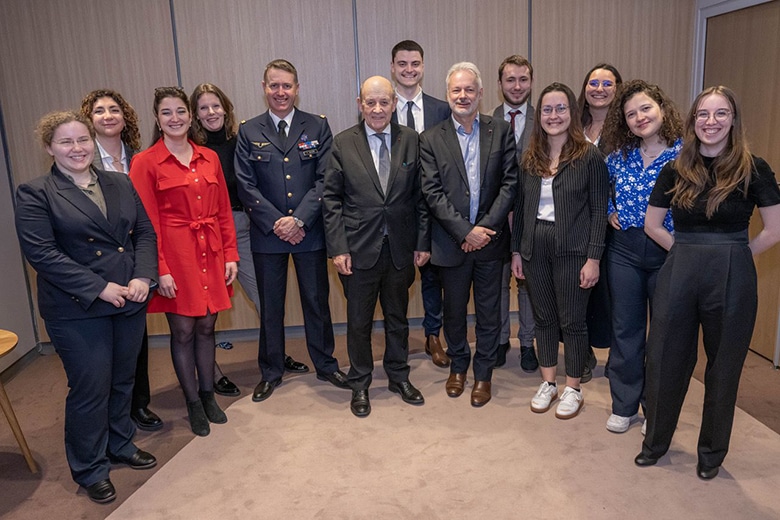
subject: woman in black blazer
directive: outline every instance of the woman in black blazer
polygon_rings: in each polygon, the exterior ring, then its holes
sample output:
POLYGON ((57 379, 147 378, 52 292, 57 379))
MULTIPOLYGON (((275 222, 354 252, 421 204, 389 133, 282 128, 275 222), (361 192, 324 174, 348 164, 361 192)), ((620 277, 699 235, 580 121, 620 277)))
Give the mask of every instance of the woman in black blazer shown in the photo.
POLYGON ((546 412, 558 395, 556 381, 559 335, 563 337, 566 374, 566 385, 556 411, 556 418, 565 419, 575 417, 581 409, 583 401, 580 385, 588 343, 586 316, 588 298, 599 277, 599 263, 604 247, 608 190, 608 172, 600 152, 585 140, 574 94, 566 85, 554 83, 543 89, 537 105, 538 116, 535 121, 529 146, 523 156, 517 202, 514 214, 512 271, 518 279, 526 278, 535 316, 537 345, 543 381, 531 403, 531 410, 539 413, 546 412))
POLYGON ((146 302, 152 282, 157 276, 156 236, 138 196, 126 175, 92 168, 95 134, 90 120, 75 112, 55 112, 42 118, 38 126, 38 134, 46 151, 55 159, 50 173, 20 186, 17 191, 16 226, 23 253, 38 274, 37 283, 39 309, 52 343, 63 363, 70 389, 66 400, 65 421, 65 440, 66 452, 73 479, 86 489, 91 500, 101 503, 111 502, 117 496, 109 477, 110 462, 122 462, 135 469, 146 469, 157 465, 154 456, 137 448, 132 441, 135 429, 130 417, 130 407, 135 368, 145 324, 146 302))

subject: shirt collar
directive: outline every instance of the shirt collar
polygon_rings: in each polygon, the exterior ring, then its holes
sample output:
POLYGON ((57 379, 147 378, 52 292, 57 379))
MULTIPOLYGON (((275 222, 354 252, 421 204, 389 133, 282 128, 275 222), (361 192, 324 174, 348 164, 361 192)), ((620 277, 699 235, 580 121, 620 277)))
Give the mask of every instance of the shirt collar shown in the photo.
MULTIPOLYGON (((479 129, 479 123, 480 119, 479 114, 478 112, 474 121, 472 129, 472 134, 475 130, 478 131, 479 129)), ((455 117, 451 115, 453 123, 457 132, 459 132, 462 127, 463 129, 463 125, 454 118, 455 117)), ((465 134, 465 127, 463 131, 465 135, 471 135, 469 134, 465 134)))
POLYGON ((407 105, 408 101, 412 101, 416 107, 422 107, 422 97, 423 95, 422 88, 418 87, 417 93, 413 98, 409 99, 404 98, 396 89, 396 96, 398 100, 398 105, 407 105))
POLYGON ((511 111, 519 110, 524 117, 527 113, 528 99, 517 108, 512 107, 505 102, 503 103, 504 113, 505 116, 508 116, 511 111))
MULTIPOLYGON (((380 133, 370 128, 365 121, 363 122, 366 133, 368 137, 375 134, 380 133)), ((389 123, 385 128, 381 130, 381 133, 385 133, 389 136, 391 132, 391 126, 389 123)))
POLYGON ((283 119, 287 122, 287 127, 290 128, 294 114, 296 109, 294 107, 284 118, 280 118, 273 113, 269 109, 269 115, 270 115, 276 129, 278 129, 279 122, 283 119))

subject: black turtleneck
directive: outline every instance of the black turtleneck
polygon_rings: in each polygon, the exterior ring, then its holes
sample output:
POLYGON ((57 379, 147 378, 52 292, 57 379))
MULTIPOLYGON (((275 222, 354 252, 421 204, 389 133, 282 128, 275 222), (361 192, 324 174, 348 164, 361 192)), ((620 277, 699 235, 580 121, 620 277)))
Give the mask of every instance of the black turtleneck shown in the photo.
POLYGON ((237 194, 237 184, 234 167, 234 157, 236 146, 236 135, 227 140, 224 129, 214 132, 203 129, 207 139, 205 145, 208 148, 216 152, 219 158, 225 178, 232 208, 236 210, 244 209, 240 201, 237 194))

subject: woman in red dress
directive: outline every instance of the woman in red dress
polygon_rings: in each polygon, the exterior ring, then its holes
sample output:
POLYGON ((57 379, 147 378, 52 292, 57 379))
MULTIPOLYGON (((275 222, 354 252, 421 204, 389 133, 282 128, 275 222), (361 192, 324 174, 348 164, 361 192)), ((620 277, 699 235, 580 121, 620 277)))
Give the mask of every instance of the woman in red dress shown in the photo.
POLYGON ((191 428, 196 435, 204 436, 210 433, 209 422, 224 423, 228 419, 214 399, 214 327, 218 312, 231 307, 232 283, 236 276, 238 256, 230 203, 220 162, 214 152, 189 140, 188 133, 192 118, 186 94, 180 87, 160 87, 155 90, 154 109, 156 125, 152 146, 132 159, 130 175, 158 235, 159 289, 150 303, 148 313, 165 312, 171 332, 171 351, 174 368, 185 395, 191 428))

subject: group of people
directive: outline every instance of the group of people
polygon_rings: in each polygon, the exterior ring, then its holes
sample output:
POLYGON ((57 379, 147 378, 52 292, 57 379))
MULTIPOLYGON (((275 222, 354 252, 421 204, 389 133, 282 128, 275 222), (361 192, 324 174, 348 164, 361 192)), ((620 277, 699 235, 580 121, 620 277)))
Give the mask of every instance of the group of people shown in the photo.
POLYGON ((478 113, 483 94, 482 74, 472 62, 455 63, 446 75, 447 102, 423 94, 424 52, 418 43, 406 39, 391 49, 391 81, 378 75, 363 81, 357 101, 361 122, 333 137, 326 118, 297 109, 298 72, 288 60, 272 60, 262 73, 267 112, 238 125, 230 99, 214 84, 199 84, 189 97, 180 87, 158 87, 154 96, 155 131, 151 146, 142 152, 136 113, 118 92, 100 89, 85 96, 80 112, 55 112, 41 119, 37 133, 53 161, 50 173, 17 188, 16 226, 24 254, 38 273, 39 310, 69 380, 64 439, 72 476, 94 502, 107 503, 117 496, 108 474, 112 461, 142 469, 154 467, 156 458, 133 444, 134 429, 159 430, 163 422, 149 407, 147 312, 164 312, 170 327, 172 363, 185 397, 191 430, 201 437, 228 418, 213 396, 241 394, 215 362, 215 320, 228 307, 236 277, 258 309, 260 320, 258 362, 262 378, 252 393, 253 402, 265 401, 281 383, 284 372, 308 372, 310 368, 285 354, 284 316, 288 263, 291 255, 298 281, 307 348, 319 379, 351 391, 350 409, 357 417, 369 416, 373 361, 371 335, 376 302, 382 307, 388 389, 413 406, 424 404, 424 396, 409 380, 407 303, 416 268, 420 270, 426 351, 437 366, 450 369, 444 390, 452 399, 463 395, 472 368, 470 404, 478 408, 490 402, 492 370, 505 364, 509 345, 510 278, 517 280, 521 369, 530 373, 540 368, 542 381, 529 405, 534 413, 554 410, 560 420, 578 416, 584 403, 581 385, 592 376, 592 345, 611 347, 608 361, 612 411, 606 426, 612 433, 626 432, 644 410, 646 434, 636 465, 651 466, 668 450, 696 360, 700 325, 708 358, 697 473, 703 480, 715 477, 728 449, 738 383, 756 317, 756 275, 752 257, 780 241, 780 191, 769 165, 748 152, 739 104, 728 87, 703 90, 684 119, 660 87, 638 80, 624 82, 615 67, 600 63, 586 74, 579 97, 565 84, 550 83, 532 106, 533 68, 526 58, 514 54, 501 63, 497 78, 504 102, 489 115, 478 113), (348 373, 338 369, 329 304, 328 257, 338 273, 347 303, 348 373), (468 302, 473 291, 476 320, 474 359, 467 337, 468 302), (758 206, 764 226, 752 240, 746 234, 753 208, 758 206), (556 378, 560 341, 564 344, 565 385, 559 396, 556 378), (599 327, 610 332, 597 341, 599 327))

